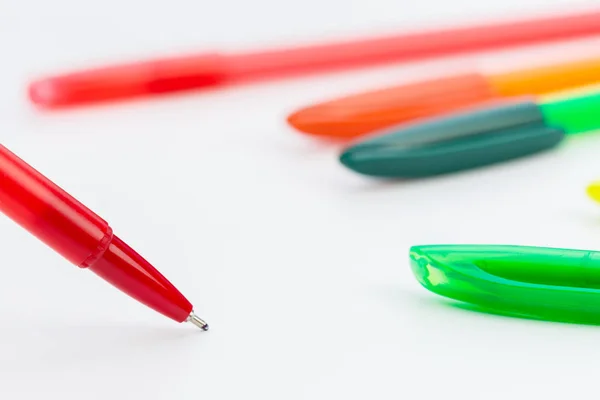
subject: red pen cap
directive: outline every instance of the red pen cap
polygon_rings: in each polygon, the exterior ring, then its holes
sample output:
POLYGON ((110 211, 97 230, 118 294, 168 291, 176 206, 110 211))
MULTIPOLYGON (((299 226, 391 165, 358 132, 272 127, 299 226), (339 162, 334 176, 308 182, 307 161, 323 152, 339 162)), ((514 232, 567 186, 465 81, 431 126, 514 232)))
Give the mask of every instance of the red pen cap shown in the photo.
POLYGON ((126 98, 160 94, 182 91, 197 87, 213 86, 220 83, 226 76, 225 60, 221 55, 214 53, 166 58, 151 61, 135 62, 121 65, 102 67, 79 72, 75 72, 59 76, 32 82, 28 89, 30 99, 35 103, 40 104, 62 106, 81 103, 98 102, 119 98, 126 98))
POLYGON ((0 144, 0 211, 17 223, 72 263, 80 267, 89 269, 135 299, 168 317, 180 322, 185 321, 192 311, 192 305, 177 289, 150 264, 114 234, 108 223, 0 144))
POLYGON ((485 76, 474 73, 434 79, 351 95, 301 109, 288 117, 288 122, 298 130, 315 135, 320 135, 343 139, 351 138, 394 125, 475 105, 481 102, 499 97, 485 76))

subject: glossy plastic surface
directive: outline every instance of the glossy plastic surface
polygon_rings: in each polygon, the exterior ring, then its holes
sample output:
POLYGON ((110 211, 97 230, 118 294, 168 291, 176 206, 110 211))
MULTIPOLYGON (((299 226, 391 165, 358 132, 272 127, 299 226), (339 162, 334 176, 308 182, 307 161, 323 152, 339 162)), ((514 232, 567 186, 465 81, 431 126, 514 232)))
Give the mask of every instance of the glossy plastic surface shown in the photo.
POLYGON ((500 95, 505 96, 541 95, 600 82, 600 57, 591 58, 525 69, 517 70, 506 73, 488 76, 488 80, 494 91, 500 95))
POLYGON ((414 275, 425 288, 439 295, 471 304, 492 312, 508 315, 547 320, 584 323, 600 323, 600 252, 584 250, 502 245, 427 245, 411 247, 410 258, 414 275))
POLYGON ((600 129, 600 88, 594 91, 586 92, 574 96, 554 98, 550 100, 540 102, 540 109, 543 114, 546 121, 549 126, 559 127, 569 134, 575 134, 600 129))
POLYGON ((379 90, 361 93, 337 99, 299 110, 288 117, 288 123, 300 131, 311 134, 345 139, 357 137, 366 133, 420 118, 431 116, 468 107, 497 97, 484 76, 476 74, 461 75, 398 86, 379 90))
POLYGON ((90 270, 130 296, 158 312, 179 322, 184 322, 191 312, 193 307, 191 303, 157 270, 153 266, 119 238, 115 236, 102 257, 89 268, 90 270))
POLYGON ((114 235, 108 224, 102 219, 5 147, 0 145, 0 211, 72 263, 83 268, 88 268, 126 293, 159 312, 179 322, 185 320, 193 308, 191 304, 151 265, 114 235))
POLYGON ((75 265, 82 267, 88 266, 101 251, 102 245, 106 245, 112 238, 112 231, 106 222, 14 154, 0 144, 0 211, 31 233, 75 265))
POLYGON ((351 170, 366 175, 384 178, 417 178, 454 172, 488 165, 521 157, 552 148, 562 141, 564 134, 560 129, 547 127, 537 105, 530 101, 515 101, 482 106, 477 109, 406 126, 401 126, 395 131, 385 132, 358 143, 344 150, 340 157, 341 163, 351 170))
POLYGON ((600 33, 600 11, 589 11, 570 15, 543 16, 515 21, 504 21, 479 25, 377 37, 364 39, 238 54, 202 54, 95 69, 40 79, 29 86, 29 92, 31 101, 43 107, 54 107, 186 90, 228 83, 286 75, 295 75, 405 60, 413 60, 469 51, 476 51, 516 45, 532 44, 554 40, 581 37, 600 33))

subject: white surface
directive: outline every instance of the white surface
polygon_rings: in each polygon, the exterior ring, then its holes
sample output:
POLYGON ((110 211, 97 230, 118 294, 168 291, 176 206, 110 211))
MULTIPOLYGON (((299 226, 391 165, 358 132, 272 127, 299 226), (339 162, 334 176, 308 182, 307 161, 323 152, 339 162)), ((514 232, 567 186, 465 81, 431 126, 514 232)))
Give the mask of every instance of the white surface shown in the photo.
MULTIPOLYGON (((573 0, 450 1, 444 0, 306 0, 295 2, 272 0, 194 0, 146 1, 0 0, 0 124, 0 141, 110 221, 115 231, 156 265, 195 303, 198 314, 208 320, 212 330, 204 335, 190 326, 178 326, 127 298, 92 275, 71 266, 4 217, 0 223, 2 277, 0 283, 0 399, 83 399, 317 399, 547 399, 595 397, 599 355, 599 328, 536 322, 484 315, 458 309, 420 287, 411 274, 407 260, 409 245, 431 243, 502 243, 597 248, 600 235, 600 209, 585 197, 585 185, 600 175, 600 137, 581 137, 545 155, 488 169, 415 183, 382 184, 354 175, 337 164, 336 150, 292 131, 283 121, 287 113, 314 100, 443 71, 448 67, 472 67, 462 59, 284 81, 160 100, 54 114, 38 114, 27 105, 22 90, 30 77, 88 63, 179 50, 242 46, 389 30, 496 15, 524 14, 544 6, 565 9, 573 0)), ((490 65, 530 57, 529 52, 474 57, 473 65, 490 65)), ((545 54, 564 54, 552 47, 545 54)))

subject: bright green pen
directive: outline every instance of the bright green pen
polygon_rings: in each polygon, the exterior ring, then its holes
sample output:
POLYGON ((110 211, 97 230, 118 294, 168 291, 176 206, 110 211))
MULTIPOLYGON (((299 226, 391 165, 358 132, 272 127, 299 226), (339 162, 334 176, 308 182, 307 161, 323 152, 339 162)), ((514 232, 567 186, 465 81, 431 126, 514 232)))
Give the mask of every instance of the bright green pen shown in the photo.
POLYGON ((409 252, 413 273, 422 286, 439 295, 470 304, 494 313, 544 320, 591 324, 600 324, 600 251, 505 245, 427 245, 412 247, 409 252))
POLYGON ((600 86, 591 86, 574 91, 563 92, 533 100, 520 98, 486 104, 467 110, 396 127, 373 135, 346 148, 340 156, 340 161, 351 170, 369 176, 389 178, 416 178, 453 172, 475 168, 519 158, 553 148, 564 140, 565 136, 600 129, 600 86))

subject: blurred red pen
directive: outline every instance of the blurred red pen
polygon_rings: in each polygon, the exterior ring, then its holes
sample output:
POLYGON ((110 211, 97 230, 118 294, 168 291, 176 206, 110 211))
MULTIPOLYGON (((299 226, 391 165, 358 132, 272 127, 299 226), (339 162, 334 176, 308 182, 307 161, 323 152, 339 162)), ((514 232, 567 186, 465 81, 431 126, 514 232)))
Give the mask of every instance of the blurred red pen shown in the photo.
POLYGON ((44 78, 33 82, 29 88, 29 99, 38 106, 50 108, 169 93, 287 75, 299 75, 314 72, 350 68, 404 60, 414 60, 456 53, 576 38, 600 33, 600 10, 568 15, 538 17, 516 21, 508 21, 463 27, 395 35, 342 42, 233 54, 222 53, 200 54, 158 59, 98 68, 44 78))

